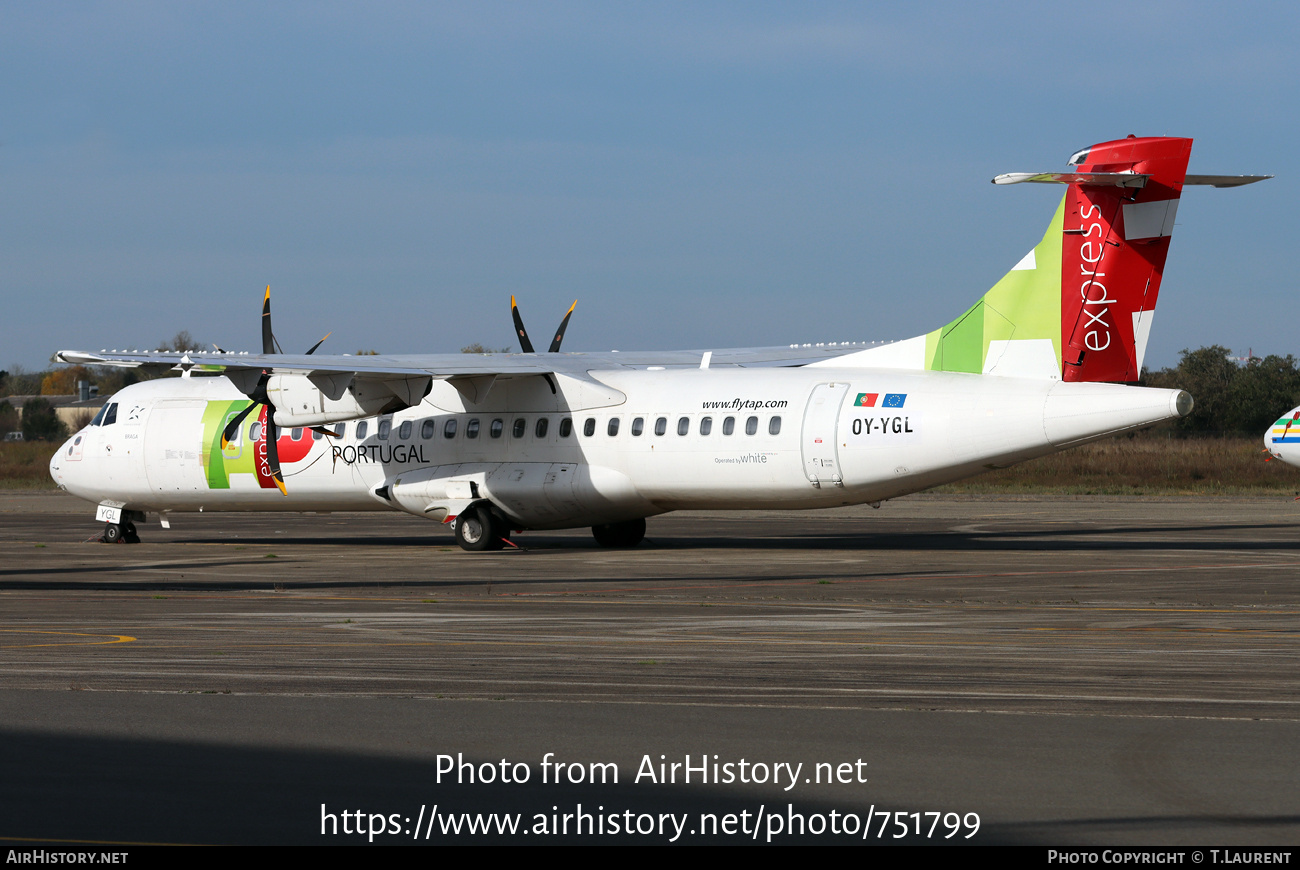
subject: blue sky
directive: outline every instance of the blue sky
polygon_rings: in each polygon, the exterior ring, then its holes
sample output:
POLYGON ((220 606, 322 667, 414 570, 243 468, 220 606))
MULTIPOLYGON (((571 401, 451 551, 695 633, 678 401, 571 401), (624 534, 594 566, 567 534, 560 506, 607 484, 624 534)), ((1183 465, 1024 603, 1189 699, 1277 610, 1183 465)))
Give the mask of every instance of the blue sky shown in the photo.
POLYGON ((1296 246, 1284 203, 1297 199, 1284 149, 1297 142, 1300 27, 1295 4, 957 4, 569 3, 201 4, 0 3, 0 262, 0 364, 41 368, 54 350, 153 346, 181 329, 230 349, 256 349, 261 289, 271 284, 277 334, 286 348, 305 348, 332 329, 325 351, 448 352, 472 342, 512 346, 508 296, 514 293, 536 339, 578 298, 565 349, 699 348, 911 337, 952 319, 1039 240, 1060 189, 988 184, 998 172, 1058 169, 1076 148, 1128 134, 1193 136, 1192 172, 1277 174, 1253 189, 1189 191, 1182 204, 1146 362, 1173 365, 1181 348, 1221 343, 1243 353, 1300 353, 1292 328, 1300 312, 1288 258, 1296 246))

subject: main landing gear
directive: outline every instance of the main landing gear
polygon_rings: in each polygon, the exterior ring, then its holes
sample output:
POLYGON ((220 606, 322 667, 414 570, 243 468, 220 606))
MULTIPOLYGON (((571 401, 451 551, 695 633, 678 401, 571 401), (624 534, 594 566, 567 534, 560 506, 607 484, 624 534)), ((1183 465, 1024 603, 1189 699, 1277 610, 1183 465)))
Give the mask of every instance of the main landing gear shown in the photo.
POLYGON ((637 545, 645 538, 646 524, 644 517, 633 520, 617 523, 598 525, 592 527, 592 532, 595 539, 600 546, 614 548, 629 548, 637 545))
POLYGON ((454 531, 456 543, 464 550, 473 552, 491 550, 501 550, 505 545, 510 533, 510 528, 485 505, 475 505, 456 518, 454 531))
POLYGON ((100 540, 104 543, 126 543, 131 544, 140 543, 140 539, 137 533, 134 523, 129 521, 118 523, 107 523, 103 534, 100 540))

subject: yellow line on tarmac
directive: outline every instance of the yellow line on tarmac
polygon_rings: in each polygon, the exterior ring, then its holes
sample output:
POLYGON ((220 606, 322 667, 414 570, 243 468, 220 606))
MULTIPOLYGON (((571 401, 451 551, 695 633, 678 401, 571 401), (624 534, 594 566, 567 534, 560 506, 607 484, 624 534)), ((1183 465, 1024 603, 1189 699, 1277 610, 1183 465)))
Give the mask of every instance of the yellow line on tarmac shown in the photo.
POLYGON ((54 635, 74 637, 97 638, 90 641, 72 641, 41 643, 9 644, 0 644, 0 649, 7 648, 23 648, 53 646, 84 645, 104 645, 137 641, 135 637, 125 635, 99 634, 39 630, 15 629, 0 629, 0 633, 54 635), (99 638, 111 638, 105 640, 99 638))

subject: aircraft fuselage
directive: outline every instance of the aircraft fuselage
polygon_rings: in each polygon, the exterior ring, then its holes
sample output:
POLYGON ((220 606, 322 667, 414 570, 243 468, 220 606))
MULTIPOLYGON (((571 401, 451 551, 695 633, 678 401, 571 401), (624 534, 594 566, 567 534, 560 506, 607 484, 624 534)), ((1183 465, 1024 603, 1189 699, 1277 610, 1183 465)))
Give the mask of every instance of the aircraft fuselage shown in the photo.
POLYGON ((222 448, 221 429, 250 403, 225 377, 168 378, 132 385, 113 397, 114 414, 72 436, 50 463, 57 484, 85 500, 140 512, 402 510, 443 522, 473 503, 490 502, 516 528, 565 528, 619 522, 679 509, 818 508, 881 501, 1029 459, 1092 439, 1187 413, 1186 393, 1123 386, 949 373, 819 367, 592 371, 587 379, 558 375, 554 394, 542 377, 502 379, 475 401, 441 380, 421 402, 398 413, 343 423, 340 438, 304 429, 280 429, 277 446, 288 492, 283 495, 268 477, 265 459, 265 413, 249 415, 230 444, 222 448))

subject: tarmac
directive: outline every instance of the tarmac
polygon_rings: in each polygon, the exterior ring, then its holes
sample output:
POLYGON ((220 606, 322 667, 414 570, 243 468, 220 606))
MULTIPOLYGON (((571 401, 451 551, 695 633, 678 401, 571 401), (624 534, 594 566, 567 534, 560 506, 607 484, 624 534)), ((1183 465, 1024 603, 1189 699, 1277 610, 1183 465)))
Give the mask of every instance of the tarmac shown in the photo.
POLYGON ((812 513, 678 513, 650 519, 646 542, 632 550, 599 549, 587 530, 516 535, 517 551, 463 553, 445 528, 402 514, 191 514, 141 528, 141 545, 98 545, 92 506, 61 493, 0 493, 0 804, 4 842, 313 844, 574 843, 964 843, 1086 848, 1133 846, 1276 847, 1300 843, 1299 505, 1288 498, 910 497, 883 505, 812 513))

